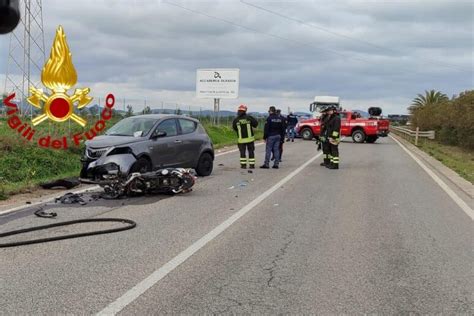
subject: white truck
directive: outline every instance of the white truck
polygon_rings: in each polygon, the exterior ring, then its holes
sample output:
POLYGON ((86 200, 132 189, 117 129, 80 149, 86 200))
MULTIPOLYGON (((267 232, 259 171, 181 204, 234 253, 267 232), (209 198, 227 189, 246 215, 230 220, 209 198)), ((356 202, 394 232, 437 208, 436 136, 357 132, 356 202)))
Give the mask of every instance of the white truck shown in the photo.
POLYGON ((333 105, 335 105, 339 110, 340 106, 340 98, 336 96, 315 96, 314 101, 314 102, 310 104, 310 110, 313 114, 313 118, 316 118, 320 116, 320 110, 322 106, 333 105))

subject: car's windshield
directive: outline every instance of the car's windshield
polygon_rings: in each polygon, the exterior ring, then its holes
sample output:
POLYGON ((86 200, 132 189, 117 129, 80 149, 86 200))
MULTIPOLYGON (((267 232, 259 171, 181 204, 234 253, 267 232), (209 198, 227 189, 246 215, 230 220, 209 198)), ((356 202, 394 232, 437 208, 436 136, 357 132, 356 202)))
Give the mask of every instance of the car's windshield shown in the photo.
POLYGON ((153 126, 157 119, 152 118, 136 117, 130 117, 125 119, 124 119, 119 122, 106 131, 105 135, 116 136, 132 136, 139 137, 147 134, 153 126))

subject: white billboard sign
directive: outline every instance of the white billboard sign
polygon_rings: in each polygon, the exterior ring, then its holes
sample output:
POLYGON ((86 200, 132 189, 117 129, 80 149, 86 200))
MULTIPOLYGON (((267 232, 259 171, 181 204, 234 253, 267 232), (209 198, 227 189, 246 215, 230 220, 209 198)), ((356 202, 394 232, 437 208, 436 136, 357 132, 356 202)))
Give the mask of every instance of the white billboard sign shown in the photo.
POLYGON ((197 69, 196 92, 197 98, 232 99, 238 98, 239 86, 239 69, 220 68, 220 69, 197 69))

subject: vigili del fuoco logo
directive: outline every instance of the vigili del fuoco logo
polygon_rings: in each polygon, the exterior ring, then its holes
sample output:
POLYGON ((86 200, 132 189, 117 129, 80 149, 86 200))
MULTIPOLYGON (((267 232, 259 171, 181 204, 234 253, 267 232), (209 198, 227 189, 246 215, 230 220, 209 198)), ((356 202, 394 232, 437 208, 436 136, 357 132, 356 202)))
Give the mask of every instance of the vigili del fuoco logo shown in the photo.
POLYGON ((64 136, 52 140, 51 134, 42 137, 36 135, 34 127, 47 120, 62 123, 70 120, 83 127, 87 126, 87 121, 74 112, 74 108, 82 109, 94 99, 89 94, 90 88, 76 88, 71 96, 68 91, 77 84, 77 74, 72 61, 72 55, 68 46, 63 28, 58 26, 49 58, 41 71, 41 80, 44 86, 49 89, 50 93, 32 86, 30 88, 30 97, 26 98, 30 104, 43 112, 31 120, 31 124, 22 121, 18 114, 17 105, 12 102, 15 96, 15 92, 4 99, 4 104, 8 109, 7 114, 9 127, 17 132, 26 140, 38 143, 40 147, 59 149, 67 149, 70 142, 78 147, 81 140, 92 139, 106 127, 106 121, 111 119, 115 99, 113 94, 107 94, 105 104, 100 120, 96 121, 88 131, 74 134, 71 140, 64 136))

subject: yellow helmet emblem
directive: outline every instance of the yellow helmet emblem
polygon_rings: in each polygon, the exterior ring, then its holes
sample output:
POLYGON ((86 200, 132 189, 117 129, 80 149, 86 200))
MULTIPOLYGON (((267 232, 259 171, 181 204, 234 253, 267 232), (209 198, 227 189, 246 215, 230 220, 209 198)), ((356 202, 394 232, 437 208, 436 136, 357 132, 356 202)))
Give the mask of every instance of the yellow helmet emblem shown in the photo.
POLYGON ((90 88, 76 89, 71 97, 66 92, 77 83, 77 74, 72 61, 72 56, 68 46, 63 28, 60 25, 57 30, 49 58, 42 70, 41 76, 41 80, 44 85, 52 91, 51 95, 44 94, 43 89, 37 89, 34 87, 30 87, 31 96, 27 100, 29 103, 37 108, 43 108, 43 114, 36 116, 32 121, 32 125, 37 125, 49 118, 54 121, 61 122, 71 119, 83 127, 86 125, 86 120, 74 113, 74 105, 79 109, 84 107, 91 102, 93 98, 88 95, 90 91, 90 88), (41 102, 45 103, 41 107, 41 102))

